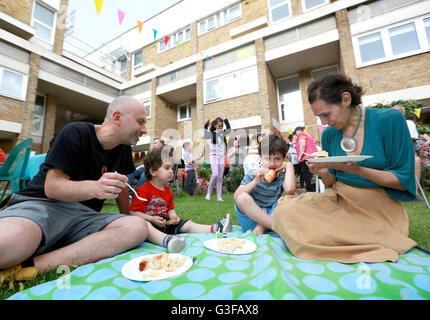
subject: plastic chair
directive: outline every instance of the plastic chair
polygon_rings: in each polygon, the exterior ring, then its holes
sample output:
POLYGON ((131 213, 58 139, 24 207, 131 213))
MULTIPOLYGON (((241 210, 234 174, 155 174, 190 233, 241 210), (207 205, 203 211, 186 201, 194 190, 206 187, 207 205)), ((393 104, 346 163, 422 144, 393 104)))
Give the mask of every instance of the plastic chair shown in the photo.
POLYGON ((45 161, 46 157, 46 153, 42 154, 36 155, 29 157, 28 163, 25 171, 25 175, 22 181, 22 185, 23 189, 26 186, 28 182, 32 180, 34 177, 39 171, 41 164, 45 161))
POLYGON ((29 138, 24 140, 14 147, 8 156, 6 160, 0 169, 0 181, 7 181, 6 185, 3 190, 0 200, 2 200, 10 183, 11 189, 10 194, 21 190, 21 183, 24 178, 27 165, 31 150, 32 138, 29 138))
POLYGON ((429 209, 430 209, 430 206, 425 194, 425 193, 420 183, 418 178, 417 177, 416 175, 415 178, 415 179, 418 186, 421 192, 426 204, 429 209))

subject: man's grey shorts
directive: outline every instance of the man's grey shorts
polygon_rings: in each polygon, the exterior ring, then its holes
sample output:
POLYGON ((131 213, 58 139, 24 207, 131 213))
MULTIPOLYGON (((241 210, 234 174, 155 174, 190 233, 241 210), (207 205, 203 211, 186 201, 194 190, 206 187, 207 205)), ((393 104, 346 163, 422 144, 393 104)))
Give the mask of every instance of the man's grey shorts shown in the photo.
POLYGON ((75 202, 71 203, 50 199, 37 198, 15 194, 12 195, 8 202, 4 207, 0 209, 0 219, 6 217, 21 217, 29 219, 38 224, 42 231, 43 235, 42 241, 33 256, 36 256, 65 246, 80 240, 89 235, 99 231, 116 219, 126 216, 122 214, 108 213, 100 213, 80 203, 75 202))

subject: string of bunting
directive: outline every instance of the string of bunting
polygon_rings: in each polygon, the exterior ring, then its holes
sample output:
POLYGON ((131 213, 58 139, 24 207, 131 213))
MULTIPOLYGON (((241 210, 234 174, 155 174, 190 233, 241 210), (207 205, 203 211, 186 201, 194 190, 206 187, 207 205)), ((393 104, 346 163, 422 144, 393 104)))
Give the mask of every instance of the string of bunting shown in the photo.
MULTIPOLYGON (((103 4, 108 5, 108 6, 117 10, 119 25, 123 25, 122 24, 126 16, 126 12, 125 12, 118 8, 116 8, 107 1, 105 0, 94 0, 95 5, 97 14, 100 14, 103 4)), ((197 54, 198 50, 195 47, 192 51, 189 45, 184 45, 187 55, 191 54, 189 53, 197 54)), ((139 19, 135 18, 139 32, 140 34, 143 28, 144 22, 139 19)), ((167 46, 171 38, 169 35, 164 35, 164 44, 167 46)), ((158 30, 152 27, 154 42, 157 38, 158 30)), ((206 54, 206 58, 208 62, 212 59, 212 63, 215 63, 215 57, 207 55, 206 54)), ((174 46, 179 46, 179 42, 177 39, 174 46)), ((204 56, 201 50, 199 55, 204 56)), ((127 12, 127 16, 131 16, 128 14, 127 12)), ((228 62, 224 63, 227 64, 228 62)))

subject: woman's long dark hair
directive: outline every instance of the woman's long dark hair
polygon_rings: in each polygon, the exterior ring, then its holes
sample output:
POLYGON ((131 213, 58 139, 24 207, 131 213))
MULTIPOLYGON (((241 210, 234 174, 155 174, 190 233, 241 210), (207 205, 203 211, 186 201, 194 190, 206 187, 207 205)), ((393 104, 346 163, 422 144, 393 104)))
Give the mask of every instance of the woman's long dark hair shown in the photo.
POLYGON ((308 100, 311 105, 314 102, 318 99, 321 99, 328 103, 335 104, 339 104, 342 99, 342 94, 345 92, 349 92, 351 96, 351 107, 354 107, 362 103, 361 98, 363 94, 363 88, 353 83, 352 80, 343 74, 339 73, 335 73, 333 74, 329 74, 313 81, 308 88, 308 100))

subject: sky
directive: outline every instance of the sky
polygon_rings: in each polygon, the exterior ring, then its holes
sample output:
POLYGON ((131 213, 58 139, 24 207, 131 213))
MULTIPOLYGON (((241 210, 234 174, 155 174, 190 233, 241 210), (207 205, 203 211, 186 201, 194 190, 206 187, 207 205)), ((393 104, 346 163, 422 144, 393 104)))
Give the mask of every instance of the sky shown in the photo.
POLYGON ((73 33, 66 33, 64 48, 68 51, 72 52, 81 57, 82 57, 130 29, 137 26, 137 20, 144 22, 158 13, 168 8, 181 0, 103 0, 99 15, 96 9, 95 0, 69 0, 68 14, 75 10, 73 33), (118 9, 126 13, 120 26, 118 15, 118 9))

